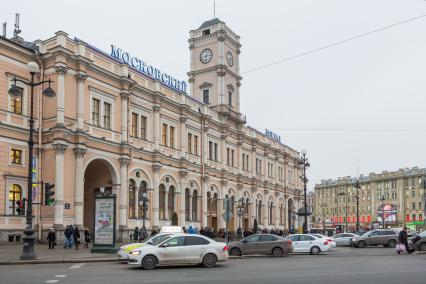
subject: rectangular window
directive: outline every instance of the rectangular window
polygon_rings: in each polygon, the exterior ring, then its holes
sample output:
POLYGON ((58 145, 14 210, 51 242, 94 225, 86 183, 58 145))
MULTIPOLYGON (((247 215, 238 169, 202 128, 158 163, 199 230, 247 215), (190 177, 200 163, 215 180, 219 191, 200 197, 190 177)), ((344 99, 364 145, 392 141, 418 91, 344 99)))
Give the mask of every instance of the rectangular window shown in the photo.
POLYGON ((194 135, 194 152, 193 150, 194 155, 198 155, 198 136, 196 135, 194 135))
POLYGON ((187 152, 191 154, 193 153, 192 150, 192 134, 190 133, 188 133, 187 142, 187 152))
POLYGON ((421 214, 419 214, 419 221, 422 221, 423 219, 423 215, 421 214))
POLYGON ((231 166, 234 167, 234 150, 231 150, 231 166))
POLYGON ((11 163, 14 164, 22 165, 22 150, 12 149, 11 150, 10 154, 11 156, 11 163))
POLYGON ((412 202, 412 209, 415 210, 416 208, 416 203, 414 202, 412 202))
POLYGON ((175 133, 175 127, 172 126, 171 125, 169 130, 170 132, 170 140, 169 147, 174 148, 175 148, 174 145, 175 147, 174 143, 175 133))
POLYGON ((92 101, 92 120, 93 125, 98 126, 100 125, 100 100, 93 98, 92 101))
POLYGON ((412 191, 412 197, 415 197, 416 193, 415 195, 415 191, 412 191))
POLYGON ((246 170, 249 171, 249 155, 246 155, 246 170))
POLYGON ((17 87, 20 89, 21 89, 21 94, 20 94, 17 96, 11 96, 11 108, 13 113, 17 114, 22 115, 22 101, 23 97, 22 93, 23 89, 21 88, 17 87))
POLYGON ((214 159, 217 163, 218 161, 218 144, 216 143, 214 143, 214 159))
POLYGON ((138 129, 138 114, 136 113, 132 113, 132 118, 131 135, 133 137, 138 137, 137 131, 138 129))
POLYGON ((104 115, 103 120, 104 128, 109 129, 111 129, 111 104, 104 102, 104 115))
POLYGON ((162 137, 161 142, 163 146, 167 146, 167 124, 162 124, 162 137))
POLYGON ((412 221, 416 221, 416 214, 412 214, 412 221))
POLYGON ((213 142, 211 141, 209 141, 209 160, 213 160, 213 142))
POLYGON ((210 103, 209 98, 209 90, 207 89, 205 90, 203 90, 203 102, 204 104, 208 104, 210 103))
POLYGON ((422 202, 419 202, 419 210, 423 209, 422 208, 422 202))
POLYGON ((230 166, 230 148, 227 148, 227 166, 230 166))
POLYGON ((140 126, 141 134, 140 132, 141 139, 146 140, 147 135, 146 135, 147 119, 145 116, 141 116, 141 128, 140 126))
POLYGON ((232 92, 228 92, 228 106, 232 107, 232 92))

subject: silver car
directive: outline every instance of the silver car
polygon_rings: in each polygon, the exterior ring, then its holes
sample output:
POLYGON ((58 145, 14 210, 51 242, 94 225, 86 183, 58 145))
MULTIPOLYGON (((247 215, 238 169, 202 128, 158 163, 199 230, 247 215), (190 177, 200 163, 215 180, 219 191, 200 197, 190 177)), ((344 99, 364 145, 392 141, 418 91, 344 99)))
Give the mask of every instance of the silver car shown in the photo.
POLYGON ((134 265, 138 265, 148 270, 155 269, 159 265, 175 265, 202 264, 208 268, 214 267, 217 262, 226 261, 228 258, 228 247, 226 243, 221 242, 217 242, 204 236, 199 235, 179 233, 171 236, 163 242, 156 245, 150 244, 148 243, 142 247, 135 249, 128 254, 128 263, 134 265))
POLYGON ((351 239, 355 238, 357 236, 356 234, 348 233, 341 233, 336 235, 332 237, 335 241, 337 246, 351 246, 351 239))

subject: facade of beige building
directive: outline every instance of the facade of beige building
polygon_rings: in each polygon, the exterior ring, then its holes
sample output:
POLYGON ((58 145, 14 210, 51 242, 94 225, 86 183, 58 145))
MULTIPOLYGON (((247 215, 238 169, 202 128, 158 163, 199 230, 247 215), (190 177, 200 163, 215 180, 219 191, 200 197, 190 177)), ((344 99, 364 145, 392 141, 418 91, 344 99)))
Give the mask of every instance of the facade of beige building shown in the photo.
MULTIPOLYGON (((426 169, 422 169, 414 167, 410 169, 406 168, 393 172, 371 173, 367 176, 361 175, 358 180, 360 186, 358 191, 359 203, 359 216, 360 228, 366 230, 372 228, 375 224, 379 227, 398 227, 407 226, 411 229, 416 230, 424 224, 425 213, 424 200, 425 191, 423 183, 426 177, 426 169)), ((336 180, 324 180, 315 186, 315 219, 317 227, 321 227, 324 225, 328 228, 339 226, 344 230, 355 230, 356 226, 356 201, 357 191, 355 186, 357 179, 352 177, 343 177, 336 180)))
MULTIPOLYGON (((141 227, 143 214, 139 201, 146 191, 150 204, 145 218, 148 230, 171 224, 171 217, 176 212, 180 226, 224 228, 222 201, 226 196, 237 202, 242 198, 246 201, 243 217, 237 218, 235 202, 233 207, 234 216, 229 225, 231 231, 240 226, 251 229, 255 218, 260 227, 287 229, 299 226, 294 214, 300 207, 301 186, 297 151, 247 125, 245 117, 240 111, 240 87, 242 78, 239 71, 240 38, 220 20, 214 19, 191 31, 189 41, 190 59, 189 84, 178 80, 116 46, 111 46, 111 52, 105 52, 79 39, 72 39, 62 30, 50 38, 29 43, 18 38, 8 39, 0 36, 0 229, 2 241, 18 241, 25 226, 24 216, 17 214, 16 202, 27 196, 26 173, 28 168, 28 121, 30 101, 29 89, 24 84, 22 98, 13 98, 7 93, 14 77, 29 81, 26 63, 36 61, 41 69, 36 80, 52 79, 56 98, 41 97, 42 87, 36 87, 34 100, 35 126, 35 169, 37 182, 54 183, 55 201, 51 206, 36 204, 33 208, 35 229, 40 238, 53 224, 60 231, 69 224, 94 228, 94 196, 102 190, 117 196, 116 213, 118 240, 126 240, 136 226, 141 227)), ((39 185, 33 188, 36 203, 43 203, 43 188, 39 185)))

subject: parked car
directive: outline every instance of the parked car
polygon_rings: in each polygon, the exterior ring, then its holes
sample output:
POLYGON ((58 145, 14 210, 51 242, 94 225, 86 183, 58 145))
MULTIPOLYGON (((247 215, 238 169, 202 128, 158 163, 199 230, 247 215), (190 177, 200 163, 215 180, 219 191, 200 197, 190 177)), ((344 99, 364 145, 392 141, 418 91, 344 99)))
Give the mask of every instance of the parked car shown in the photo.
POLYGON ((336 243, 334 239, 332 237, 324 236, 326 235, 316 234, 311 234, 314 236, 318 238, 323 239, 328 241, 329 248, 331 248, 331 249, 336 247, 336 243))
POLYGON ((307 234, 295 234, 288 237, 292 240, 293 250, 295 252, 307 252, 313 255, 316 255, 329 249, 328 241, 324 239, 313 236, 315 235, 307 234))
POLYGON ((128 263, 132 265, 138 265, 148 270, 154 269, 159 265, 179 265, 198 264, 202 263, 205 267, 210 268, 215 266, 217 262, 227 261, 228 257, 228 247, 226 243, 221 242, 217 242, 204 236, 191 234, 179 233, 171 236, 162 242, 156 245, 147 243, 142 247, 132 250, 129 254, 128 259, 128 263))
POLYGON ((242 240, 238 242, 231 243, 229 246, 229 254, 232 256, 237 256, 253 254, 265 254, 272 255, 276 257, 281 257, 284 253, 288 253, 293 252, 292 240, 271 234, 254 234, 256 235, 251 235, 242 240))
POLYGON ((122 246, 118 249, 117 254, 120 260, 127 260, 128 258, 128 254, 133 250, 137 248, 143 247, 146 243, 154 244, 154 245, 159 243, 170 237, 168 236, 174 235, 171 233, 161 233, 163 234, 159 234, 152 236, 142 243, 133 243, 125 245, 122 246))
POLYGON ((337 246, 350 246, 351 244, 351 239, 355 238, 358 235, 351 233, 341 233, 334 236, 333 237, 334 240, 337 246))
POLYGON ((360 236, 356 236, 351 239, 351 244, 356 247, 361 248, 368 246, 375 246, 382 245, 385 247, 389 247, 394 248, 398 242, 398 237, 399 231, 392 229, 379 229, 375 230, 369 231, 360 236))
POLYGON ((417 238, 418 240, 414 242, 412 242, 412 246, 416 249, 420 251, 426 251, 426 231, 422 231, 418 236, 421 238, 419 239, 417 238))

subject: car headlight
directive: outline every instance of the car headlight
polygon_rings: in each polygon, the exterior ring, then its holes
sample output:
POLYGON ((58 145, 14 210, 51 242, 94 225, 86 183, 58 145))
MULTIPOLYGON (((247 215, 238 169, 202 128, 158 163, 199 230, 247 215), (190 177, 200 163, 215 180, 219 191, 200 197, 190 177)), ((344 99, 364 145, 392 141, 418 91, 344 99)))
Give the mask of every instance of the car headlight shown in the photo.
POLYGON ((353 242, 357 241, 355 240, 357 239, 352 239, 353 242))
POLYGON ((129 253, 132 255, 140 255, 141 253, 141 251, 133 251, 129 253))

